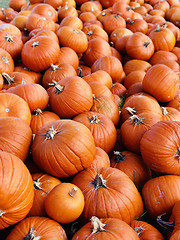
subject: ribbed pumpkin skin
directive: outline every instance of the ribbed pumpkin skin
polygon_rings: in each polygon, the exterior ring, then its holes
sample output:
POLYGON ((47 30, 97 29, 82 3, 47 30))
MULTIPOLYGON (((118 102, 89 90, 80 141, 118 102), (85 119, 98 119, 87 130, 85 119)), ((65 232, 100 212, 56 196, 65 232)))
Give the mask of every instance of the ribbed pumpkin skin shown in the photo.
POLYGON ((141 215, 143 211, 143 204, 142 199, 137 189, 132 181, 126 174, 119 170, 114 168, 108 167, 103 168, 89 168, 77 174, 73 179, 72 183, 78 186, 82 191, 84 195, 85 199, 85 205, 84 210, 82 214, 83 220, 88 221, 93 216, 100 218, 104 218, 108 217, 113 218, 117 218, 122 220, 129 224, 133 219, 141 215), (106 181, 106 187, 100 187, 96 189, 94 182, 97 174, 102 174, 102 178, 106 181))
POLYGON ((20 222, 11 232, 8 236, 6 240, 14 240, 31 239, 27 237, 29 233, 31 228, 36 231, 34 240, 35 238, 39 236, 40 236, 40 239, 47 240, 67 240, 67 237, 65 232, 61 225, 59 224, 55 221, 45 217, 29 217, 20 222))
POLYGON ((180 135, 180 122, 176 121, 160 121, 153 126, 144 134, 141 140, 140 145, 140 149, 142 157, 144 161, 152 170, 166 174, 171 174, 180 175, 179 157, 180 135))
POLYGON ((151 216, 155 218, 160 215, 164 213, 170 214, 175 203, 176 202, 180 200, 180 176, 172 175, 166 175, 154 178, 153 178, 147 182, 145 184, 142 190, 142 195, 144 200, 145 206, 147 210, 150 215, 151 216))
POLYGON ((20 97, 14 94, 10 93, 0 93, 0 117, 17 117, 22 119, 25 121, 29 124, 30 124, 31 118, 31 113, 28 104, 20 97))
POLYGON ((157 64, 148 69, 148 70, 145 75, 143 81, 143 90, 155 97, 158 101, 163 102, 167 102, 173 99, 176 95, 178 91, 179 87, 179 76, 171 69, 165 65, 163 64, 157 64))
POLYGON ((150 224, 147 224, 149 223, 142 221, 134 220, 131 222, 131 226, 137 233, 138 235, 139 233, 139 238, 142 240, 151 240, 149 239, 158 240, 164 240, 164 238, 160 232, 154 227, 150 224))
POLYGON ((14 224, 22 220, 27 214, 32 206, 34 194, 33 184, 31 176, 27 168, 23 162, 17 157, 12 154, 2 151, 0 151, 0 193, 1 191, 0 198, 0 211, 5 212, 0 215, 0 230, 14 224))
POLYGON ((87 82, 81 78, 77 76, 73 76, 71 77, 66 77, 59 81, 55 87, 54 87, 50 93, 50 103, 53 111, 61 117, 59 118, 71 118, 83 112, 89 111, 93 104, 93 97, 91 88, 87 82), (55 88, 59 85, 64 89, 60 92, 55 88))
POLYGON ((44 36, 40 36, 33 39, 31 39, 25 43, 22 49, 21 56, 23 64, 31 70, 34 71, 42 71, 48 68, 49 68, 51 63, 54 64, 56 63, 60 55, 60 48, 58 43, 54 40, 48 37, 44 36), (37 45, 33 42, 38 42, 37 45))
POLYGON ((101 218, 100 221, 104 224, 106 224, 105 228, 104 226, 105 231, 100 231, 96 233, 92 234, 92 226, 90 222, 85 225, 73 236, 72 240, 102 240, 106 239, 111 240, 122 240, 126 239, 131 240, 139 240, 139 238, 137 234, 132 229, 132 228, 123 221, 118 219, 112 218, 101 218))
POLYGON ((12 153, 18 157, 24 162, 29 152, 29 150, 32 138, 32 132, 29 125, 23 120, 19 118, 14 117, 10 117, 6 118, 7 117, 1 117, 0 120, 0 150, 12 153))
POLYGON ((68 177, 74 175, 85 168, 89 167, 95 157, 96 153, 96 149, 93 136, 88 128, 82 124, 71 120, 58 120, 47 124, 42 127, 37 133, 33 142, 32 147, 32 153, 33 159, 37 165, 48 173, 58 177, 68 177), (53 128, 59 132, 50 140, 46 140, 46 133, 49 128, 53 128))

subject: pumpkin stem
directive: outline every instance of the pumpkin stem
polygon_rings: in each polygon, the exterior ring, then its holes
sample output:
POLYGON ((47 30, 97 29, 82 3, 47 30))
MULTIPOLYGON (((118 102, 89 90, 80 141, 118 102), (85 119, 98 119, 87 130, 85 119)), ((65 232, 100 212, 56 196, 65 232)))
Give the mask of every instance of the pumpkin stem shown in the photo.
POLYGON ((95 94, 93 94, 93 100, 97 99, 96 98, 95 94))
POLYGON ((134 115, 136 112, 135 107, 131 108, 132 107, 126 107, 125 109, 127 110, 129 114, 134 115))
POLYGON ((64 86, 62 86, 58 84, 54 86, 56 90, 56 94, 58 95, 59 94, 64 90, 64 86))
POLYGON ((83 76, 83 72, 81 67, 76 68, 78 69, 78 76, 82 78, 83 76))
POLYGON ((26 82, 24 78, 21 79, 21 84, 24 85, 26 84, 26 82))
POLYGON ((5 56, 1 56, 2 60, 5 64, 10 65, 10 63, 7 57, 5 56))
POLYGON ((68 8, 68 2, 66 0, 64 7, 65 10, 69 9, 68 8))
POLYGON ((136 115, 134 115, 132 116, 128 119, 133 121, 129 124, 131 124, 135 126, 142 124, 144 124, 143 119, 144 121, 144 118, 140 118, 136 115))
POLYGON ((35 109, 33 112, 34 115, 39 115, 43 114, 42 110, 38 108, 39 109, 35 109))
POLYGON ((169 113, 165 107, 162 107, 161 110, 163 115, 168 115, 169 113))
POLYGON ((101 187, 107 188, 106 184, 106 180, 105 180, 102 178, 102 174, 97 174, 94 181, 92 182, 96 189, 97 189, 101 187))
POLYGON ((100 121, 97 116, 98 115, 93 115, 92 117, 88 117, 88 118, 90 121, 90 123, 93 123, 98 124, 100 121))
POLYGON ((52 82, 53 83, 48 83, 49 86, 53 86, 54 88, 54 86, 58 84, 57 83, 54 79, 52 82))
POLYGON ((72 31, 78 34, 80 33, 75 29, 72 31))
POLYGON ((88 37, 89 36, 93 35, 93 31, 91 30, 90 29, 87 33, 88 37))
POLYGON ((75 187, 73 187, 71 191, 69 193, 70 196, 73 197, 74 197, 77 191, 77 188, 75 187))
POLYGON ((33 179, 34 190, 35 189, 37 189, 42 190, 41 185, 40 187, 41 183, 40 181, 39 183, 39 179, 33 179))
POLYGON ((53 137, 60 132, 55 129, 54 129, 53 125, 52 127, 48 129, 45 135, 46 136, 45 141, 47 140, 51 140, 55 138, 53 137))
POLYGON ((140 236, 140 235, 145 229, 140 226, 139 227, 135 227, 134 229, 138 236, 140 236))
POLYGON ((160 27, 163 28, 167 28, 167 25, 165 21, 160 27))
POLYGON ((146 47, 146 49, 151 42, 144 42, 144 47, 146 47))
POLYGON ((160 25, 158 24, 156 28, 155 32, 160 32, 160 25))
POLYGON ((34 47, 39 46, 39 41, 35 42, 33 42, 31 46, 34 47))
POLYGON ((59 65, 55 65, 51 63, 51 71, 55 71, 59 69, 59 65))
POLYGON ((31 227, 29 233, 26 237, 23 238, 23 240, 39 240, 40 238, 40 236, 35 236, 36 232, 37 231, 32 228, 34 227, 31 227))
POLYGON ((178 160, 179 163, 180 161, 180 147, 178 146, 177 145, 177 150, 175 154, 174 155, 178 160))
POLYGON ((175 224, 175 222, 167 222, 162 220, 162 216, 166 214, 165 212, 164 214, 162 214, 159 216, 158 216, 156 220, 159 225, 168 230, 171 232, 173 231, 175 224))
POLYGON ((10 77, 7 73, 2 73, 2 75, 5 79, 6 80, 8 85, 10 86, 14 81, 14 77, 10 77))
POLYGON ((129 18, 127 18, 127 19, 131 25, 134 24, 134 21, 129 18))
POLYGON ((5 39, 6 41, 11 42, 16 42, 12 39, 14 38, 10 35, 6 34, 5 39))
POLYGON ((115 155, 115 159, 114 159, 116 163, 116 164, 120 162, 120 161, 124 161, 125 160, 125 156, 127 156, 123 154, 119 151, 113 151, 114 155, 115 155))
POLYGON ((1 210, 0 211, 0 217, 2 217, 2 216, 5 212, 1 210))
POLYGON ((95 216, 92 216, 90 220, 91 220, 91 225, 93 226, 92 233, 90 234, 94 234, 100 232, 105 231, 104 226, 105 228, 106 224, 104 224, 99 220, 100 219, 95 216))

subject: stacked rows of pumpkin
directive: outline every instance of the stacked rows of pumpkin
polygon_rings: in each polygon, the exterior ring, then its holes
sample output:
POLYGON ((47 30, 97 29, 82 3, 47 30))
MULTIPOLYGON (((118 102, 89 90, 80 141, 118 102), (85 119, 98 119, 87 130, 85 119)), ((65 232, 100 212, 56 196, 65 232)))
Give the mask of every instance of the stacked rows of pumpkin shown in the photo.
MULTIPOLYGON (((0 11, 0 143, 0 224, 1 234, 8 235, 6 239, 68 239, 97 239, 101 234, 108 239, 164 239, 159 231, 149 223, 143 221, 142 215, 145 209, 152 220, 164 213, 168 219, 172 212, 171 220, 175 226, 170 239, 178 239, 179 231, 178 225, 180 193, 180 171, 179 162, 180 156, 179 69, 180 53, 179 42, 180 34, 179 30, 180 14, 179 2, 175 0, 104 1, 56 0, 31 0, 29 5, 24 1, 9 0, 9 8, 0 11), (142 196, 137 190, 142 188, 142 196)), ((162 226, 170 226, 159 217, 158 220, 162 226)))

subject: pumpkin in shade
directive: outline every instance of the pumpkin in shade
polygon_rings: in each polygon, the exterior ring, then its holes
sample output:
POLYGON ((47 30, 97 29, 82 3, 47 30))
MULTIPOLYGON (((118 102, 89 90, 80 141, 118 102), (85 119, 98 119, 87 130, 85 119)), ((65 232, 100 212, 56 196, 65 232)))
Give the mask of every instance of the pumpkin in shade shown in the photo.
POLYGON ((113 218, 103 218, 99 219, 98 217, 94 216, 92 216, 89 222, 85 225, 78 231, 75 234, 72 239, 73 240, 79 240, 77 239, 85 240, 92 239, 96 240, 100 239, 117 240, 122 240, 126 239, 131 240, 138 240, 139 238, 133 230, 128 224, 121 220, 113 218))
POLYGON ((154 227, 150 224, 144 221, 134 220, 133 220, 130 225, 131 225, 131 226, 137 234, 141 240, 152 240, 150 239, 157 240, 164 240, 164 238, 160 232, 154 227))
POLYGON ((157 64, 149 68, 144 77, 143 82, 143 87, 144 91, 150 94, 155 97, 158 101, 163 102, 167 102, 173 99, 176 95, 178 91, 179 87, 179 76, 171 69, 165 65, 163 64, 157 64))
POLYGON ((24 162, 29 152, 29 150, 32 138, 32 132, 29 125, 26 122, 20 118, 14 117, 1 117, 0 120, 0 150, 8 152, 13 154, 18 157, 24 162))
POLYGON ((112 150, 115 144, 116 140, 116 130, 114 125, 112 121, 106 116, 102 114, 93 112, 91 111, 87 111, 89 112, 82 113, 76 116, 73 120, 74 120, 83 124, 90 129, 91 132, 94 138, 95 144, 96 146, 101 148, 104 150, 108 153, 112 150))
POLYGON ((0 187, 1 191, 0 198, 0 229, 6 228, 20 221, 25 218, 29 211, 32 206, 33 202, 34 192, 32 179, 30 174, 27 168, 23 162, 17 157, 12 154, 8 153, 4 151, 0 151, 0 187))
POLYGON ((59 57, 60 53, 60 47, 58 43, 53 39, 45 36, 38 36, 40 37, 33 38, 26 42, 23 47, 22 49, 21 56, 23 64, 31 70, 34 71, 42 71, 50 67, 51 64, 55 64, 57 61, 59 57))
POLYGON ((36 216, 34 217, 30 217, 26 218, 15 226, 15 228, 11 231, 6 240, 29 240, 31 239, 36 240, 40 239, 49 240, 49 239, 54 240, 67 240, 67 237, 65 232, 61 225, 55 221, 46 217, 40 217, 36 216))
POLYGON ((180 125, 179 121, 170 121, 166 120, 168 121, 161 121, 153 126, 144 134, 141 140, 140 146, 140 150, 144 161, 149 167, 155 171, 168 174, 174 174, 179 175, 180 173, 180 168, 179 164, 180 156, 180 125))
POLYGON ((111 158, 111 167, 117 168, 118 169, 122 171, 128 175, 130 179, 134 182, 137 187, 142 187, 151 177, 151 171, 143 161, 142 157, 138 154, 128 151, 113 151, 113 155, 111 158))
POLYGON ((91 88, 87 82, 81 78, 77 76, 69 76, 71 77, 66 77, 57 82, 57 84, 53 87, 51 92, 49 93, 50 97, 50 104, 53 111, 61 117, 59 118, 71 118, 83 112, 89 111, 93 104, 93 96, 91 88))
POLYGON ((58 115, 53 112, 47 111, 42 111, 41 109, 38 109, 34 110, 34 111, 31 116, 31 121, 30 126, 33 134, 36 134, 39 129, 44 125, 47 123, 57 120, 59 120, 60 119, 58 115))
POLYGON ((82 214, 83 220, 88 221, 92 216, 96 216, 99 218, 117 218, 129 223, 135 218, 141 215, 143 211, 143 204, 141 196, 131 179, 124 173, 120 170, 114 168, 108 167, 103 168, 89 168, 77 174, 72 181, 72 183, 78 186, 82 190, 85 200, 85 204, 84 209, 82 214))
POLYGON ((49 98, 47 91, 39 84, 35 84, 22 84, 15 87, 10 87, 12 88, 8 89, 8 92, 15 94, 19 96, 27 102, 31 112, 39 108, 43 110, 44 109, 46 108, 48 104, 49 98))
POLYGON ((31 118, 31 113, 28 104, 20 97, 14 94, 5 92, 7 93, 0 93, 0 117, 17 117, 22 119, 28 123, 29 124, 30 124, 31 118))
POLYGON ((170 214, 175 203, 176 202, 180 200, 180 176, 174 175, 164 175, 162 176, 156 177, 151 179, 147 182, 145 184, 142 190, 142 194, 147 211, 151 217, 155 218, 160 215, 166 213, 166 214, 170 214))
POLYGON ((62 183, 53 188, 50 192, 45 199, 44 206, 47 213, 49 217, 50 217, 58 222, 63 223, 68 223, 72 222, 78 218, 81 214, 83 210, 84 206, 84 197, 82 191, 75 185, 71 183, 65 182, 67 183, 62 183))
POLYGON ((44 202, 46 197, 53 188, 59 184, 61 184, 61 181, 57 178, 45 173, 33 173, 32 176, 34 188, 34 198, 32 207, 29 212, 28 215, 29 216, 47 216, 47 215, 44 208, 44 202))
POLYGON ((74 175, 80 171, 90 166, 96 154, 96 149, 93 136, 88 128, 84 125, 75 121, 71 120, 57 120, 46 124, 39 129, 32 144, 32 154, 34 162, 42 169, 48 173, 58 177, 68 177, 74 175))

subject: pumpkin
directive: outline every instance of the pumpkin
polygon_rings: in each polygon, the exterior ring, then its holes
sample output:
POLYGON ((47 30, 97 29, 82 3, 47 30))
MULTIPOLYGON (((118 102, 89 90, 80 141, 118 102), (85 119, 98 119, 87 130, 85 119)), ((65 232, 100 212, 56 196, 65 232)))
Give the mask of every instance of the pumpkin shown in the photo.
POLYGON ((142 157, 138 154, 134 153, 130 151, 113 151, 113 155, 110 160, 111 164, 110 162, 111 167, 117 168, 118 169, 122 171, 128 175, 130 179, 134 182, 137 187, 142 187, 151 177, 151 172, 149 168, 148 168, 146 164, 144 164, 142 157))
POLYGON ((176 121, 180 121, 180 113, 177 109, 170 107, 161 107, 162 113, 162 120, 169 120, 176 121))
POLYGON ((113 82, 121 82, 122 77, 121 79, 123 73, 123 69, 122 64, 120 60, 113 56, 105 56, 98 59, 93 63, 92 68, 91 67, 92 72, 96 72, 98 70, 103 70, 107 72, 111 77, 113 82))
POLYGON ((57 120, 59 120, 60 119, 58 115, 53 112, 47 111, 43 111, 40 109, 35 109, 31 116, 31 119, 30 126, 33 134, 36 134, 39 129, 47 123, 57 120))
POLYGON ((31 39, 25 43, 22 49, 21 56, 23 64, 31 70, 34 71, 42 71, 50 67, 51 64, 55 64, 57 61, 59 57, 60 53, 60 48, 58 43, 54 40, 48 37, 44 36, 40 36, 33 39, 31 39))
POLYGON ((59 240, 67 240, 67 237, 65 232, 61 225, 59 224, 55 221, 46 217, 40 217, 36 216, 34 217, 30 217, 26 218, 15 226, 15 227, 10 233, 7 238, 7 240, 16 240, 25 239, 23 240, 33 239, 35 240, 41 238, 45 240, 51 239, 54 240, 58 239, 59 240))
POLYGON ((167 102, 173 99, 175 96, 179 88, 179 77, 175 72, 165 65, 163 64, 157 64, 148 69, 148 70, 145 75, 143 81, 143 87, 144 91, 150 94, 155 97, 158 101, 163 102, 167 102))
POLYGON ((82 30, 83 26, 83 22, 76 16, 70 15, 71 16, 67 16, 65 17, 61 20, 60 25, 56 32, 58 34, 59 29, 64 26, 69 26, 77 29, 82 30))
POLYGON ((97 25, 93 24, 89 25, 85 27, 83 27, 82 31, 86 34, 88 41, 89 41, 94 38, 99 37, 103 39, 108 42, 109 41, 109 37, 107 33, 104 29, 97 25))
POLYGON ((72 48, 68 47, 61 47, 60 50, 60 55, 56 63, 54 64, 59 65, 64 63, 68 63, 67 62, 73 66, 76 71, 79 65, 79 59, 77 54, 72 48))
POLYGON ((30 125, 31 117, 31 115, 29 107, 27 103, 20 97, 14 94, 5 92, 7 93, 0 93, 0 117, 17 117, 22 119, 29 125, 30 125))
POLYGON ((128 89, 134 84, 138 83, 142 83, 143 81, 143 79, 145 75, 145 71, 139 70, 135 71, 130 72, 125 78, 124 81, 124 86, 128 89))
POLYGON ((62 79, 55 85, 50 93, 50 104, 53 111, 61 117, 59 118, 70 118, 74 117, 80 113, 87 111, 89 111, 93 104, 93 97, 91 88, 87 82, 81 78, 77 76, 73 76, 71 77, 67 77, 62 79))
POLYGON ((150 168, 158 172, 160 172, 168 174, 175 174, 179 175, 179 143, 180 145, 179 138, 179 132, 178 130, 180 126, 178 121, 170 121, 166 120, 168 121, 161 121, 153 126, 147 133, 145 133, 140 144, 141 153, 144 161, 150 168))
POLYGON ((153 178, 146 182, 142 190, 142 194, 147 212, 148 212, 151 217, 155 218, 160 215, 166 213, 166 214, 170 214, 175 203, 176 202, 180 200, 180 176, 174 175, 163 175, 165 176, 161 176, 153 178))
POLYGON ((30 174, 27 168, 23 162, 19 158, 12 154, 8 153, 4 151, 0 151, 0 186, 1 190, 0 201, 0 229, 6 228, 20 221, 25 218, 29 211, 32 206, 33 202, 34 192, 32 179, 30 174))
POLYGON ((39 217, 47 216, 47 215, 44 208, 44 203, 45 199, 49 193, 53 188, 59 184, 61 184, 61 181, 58 179, 48 174, 44 173, 33 173, 32 176, 34 188, 34 197, 33 204, 28 214, 28 216, 41 216, 39 217))
POLYGON ((12 35, 14 35, 20 38, 21 39, 22 38, 22 34, 20 30, 15 26, 13 24, 7 23, 2 23, 4 24, 0 24, 0 30, 4 31, 9 34, 12 35))
POLYGON ((143 204, 141 196, 131 179, 127 175, 121 171, 117 169, 109 167, 103 168, 89 168, 79 173, 73 178, 72 183, 78 186, 82 191, 84 196, 85 202, 84 210, 82 214, 83 220, 87 222, 92 216, 96 216, 99 218, 117 218, 129 223, 135 218, 141 215, 143 211, 143 204))
POLYGON ((155 49, 154 45, 150 37, 141 32, 136 32, 129 36, 129 37, 126 44, 126 51, 129 56, 133 58, 139 59, 140 60, 144 60, 146 61, 150 59, 154 53, 155 49))
POLYGON ((51 85, 52 84, 57 82, 66 77, 73 76, 77 76, 77 75, 76 71, 73 66, 67 63, 63 63, 58 65, 51 64, 51 67, 45 71, 45 72, 42 79, 42 84, 46 89, 50 87, 51 85))
POLYGON ((98 147, 102 148, 105 152, 109 153, 113 148, 115 144, 116 140, 116 130, 114 125, 112 121, 107 117, 102 114, 89 111, 89 112, 82 113, 76 116, 73 120, 77 121, 83 124, 90 129, 91 132, 94 138, 95 144, 98 147))
POLYGON ((131 222, 131 226, 137 234, 141 240, 153 239, 154 240, 164 240, 164 238, 160 232, 154 227, 150 224, 144 221, 134 220, 131 222))
POLYGON ((83 210, 84 206, 84 197, 82 191, 75 185, 71 183, 65 182, 67 183, 62 183, 54 187, 50 192, 45 199, 44 206, 47 213, 49 217, 50 217, 58 222, 63 223, 68 223, 72 222, 78 218, 81 214, 83 210), (56 206, 55 208, 53 207, 56 206))
POLYGON ((35 84, 22 84, 12 88, 12 87, 7 91, 14 94, 15 94, 19 96, 25 100, 27 102, 31 112, 39 108, 43 110, 44 109, 47 107, 49 99, 48 93, 47 92, 41 85, 37 84, 33 83, 35 84))
POLYGON ((14 10, 19 12, 23 6, 25 6, 27 4, 25 0, 21 0, 17 2, 16 0, 9 0, 9 7, 14 9, 14 10))
POLYGON ((101 148, 100 147, 96 147, 96 155, 90 167, 94 168, 109 167, 110 167, 110 160, 108 154, 101 148))
POLYGON ((125 28, 126 26, 126 22, 122 15, 118 12, 117 14, 113 14, 113 13, 110 15, 109 15, 104 19, 103 24, 104 29, 108 34, 109 36, 115 29, 120 28, 125 28))
POLYGON ((2 48, 0 48, 0 73, 4 73, 4 72, 8 73, 13 72, 14 68, 14 62, 11 56, 7 51, 2 48))
POLYGON ((30 30, 29 37, 32 38, 30 39, 35 38, 39 36, 47 36, 53 39, 59 44, 59 40, 55 32, 52 31, 48 29, 44 29, 38 28, 36 29, 35 29, 31 31, 30 30))
POLYGON ((48 173, 58 177, 68 177, 74 175, 85 168, 89 167, 94 159, 96 154, 96 150, 93 136, 88 128, 82 124, 72 120, 57 120, 46 124, 42 127, 38 131, 32 144, 32 154, 34 162, 42 169, 48 173))
MULTIPOLYGON (((132 72, 135 71, 144 71, 146 72, 151 66, 152 65, 148 62, 143 60, 135 59, 133 59, 128 61, 124 64, 124 68, 123 68, 125 72, 126 76, 127 75, 132 72)), ((153 55, 154 57, 154 54, 153 55)))
POLYGON ((85 240, 90 239, 90 238, 95 240, 98 239, 106 238, 110 240, 122 240, 126 238, 126 239, 133 240, 138 240, 139 238, 128 224, 121 220, 113 218, 103 218, 99 219, 98 217, 94 216, 92 216, 89 222, 76 232, 72 239, 73 240, 79 240, 77 239, 85 240))
POLYGON ((92 93, 97 97, 102 96, 106 96, 113 100, 114 100, 114 97, 112 93, 109 88, 102 83, 97 81, 93 81, 95 82, 90 82, 89 84, 92 90, 92 93))
POLYGON ((124 0, 124 2, 116 1, 112 6, 112 13, 119 13, 124 19, 131 18, 133 11, 129 5, 128 5, 130 1, 129 2, 125 2, 124 0))
POLYGON ((68 2, 65 2, 64 6, 59 7, 58 10, 58 17, 59 21, 60 21, 67 16, 78 16, 78 14, 76 8, 68 4, 68 2))
POLYGON ((147 22, 143 19, 139 19, 139 18, 133 20, 128 18, 127 20, 128 20, 126 24, 126 28, 130 30, 134 33, 135 32, 142 32, 142 33, 146 34, 148 30, 148 26, 147 22))
POLYGON ((165 51, 161 50, 158 50, 160 51, 155 52, 151 58, 149 62, 150 62, 151 65, 160 64, 162 63, 163 64, 165 60, 166 62, 168 58, 169 62, 170 60, 175 61, 177 61, 178 60, 176 55, 172 52, 165 51))

